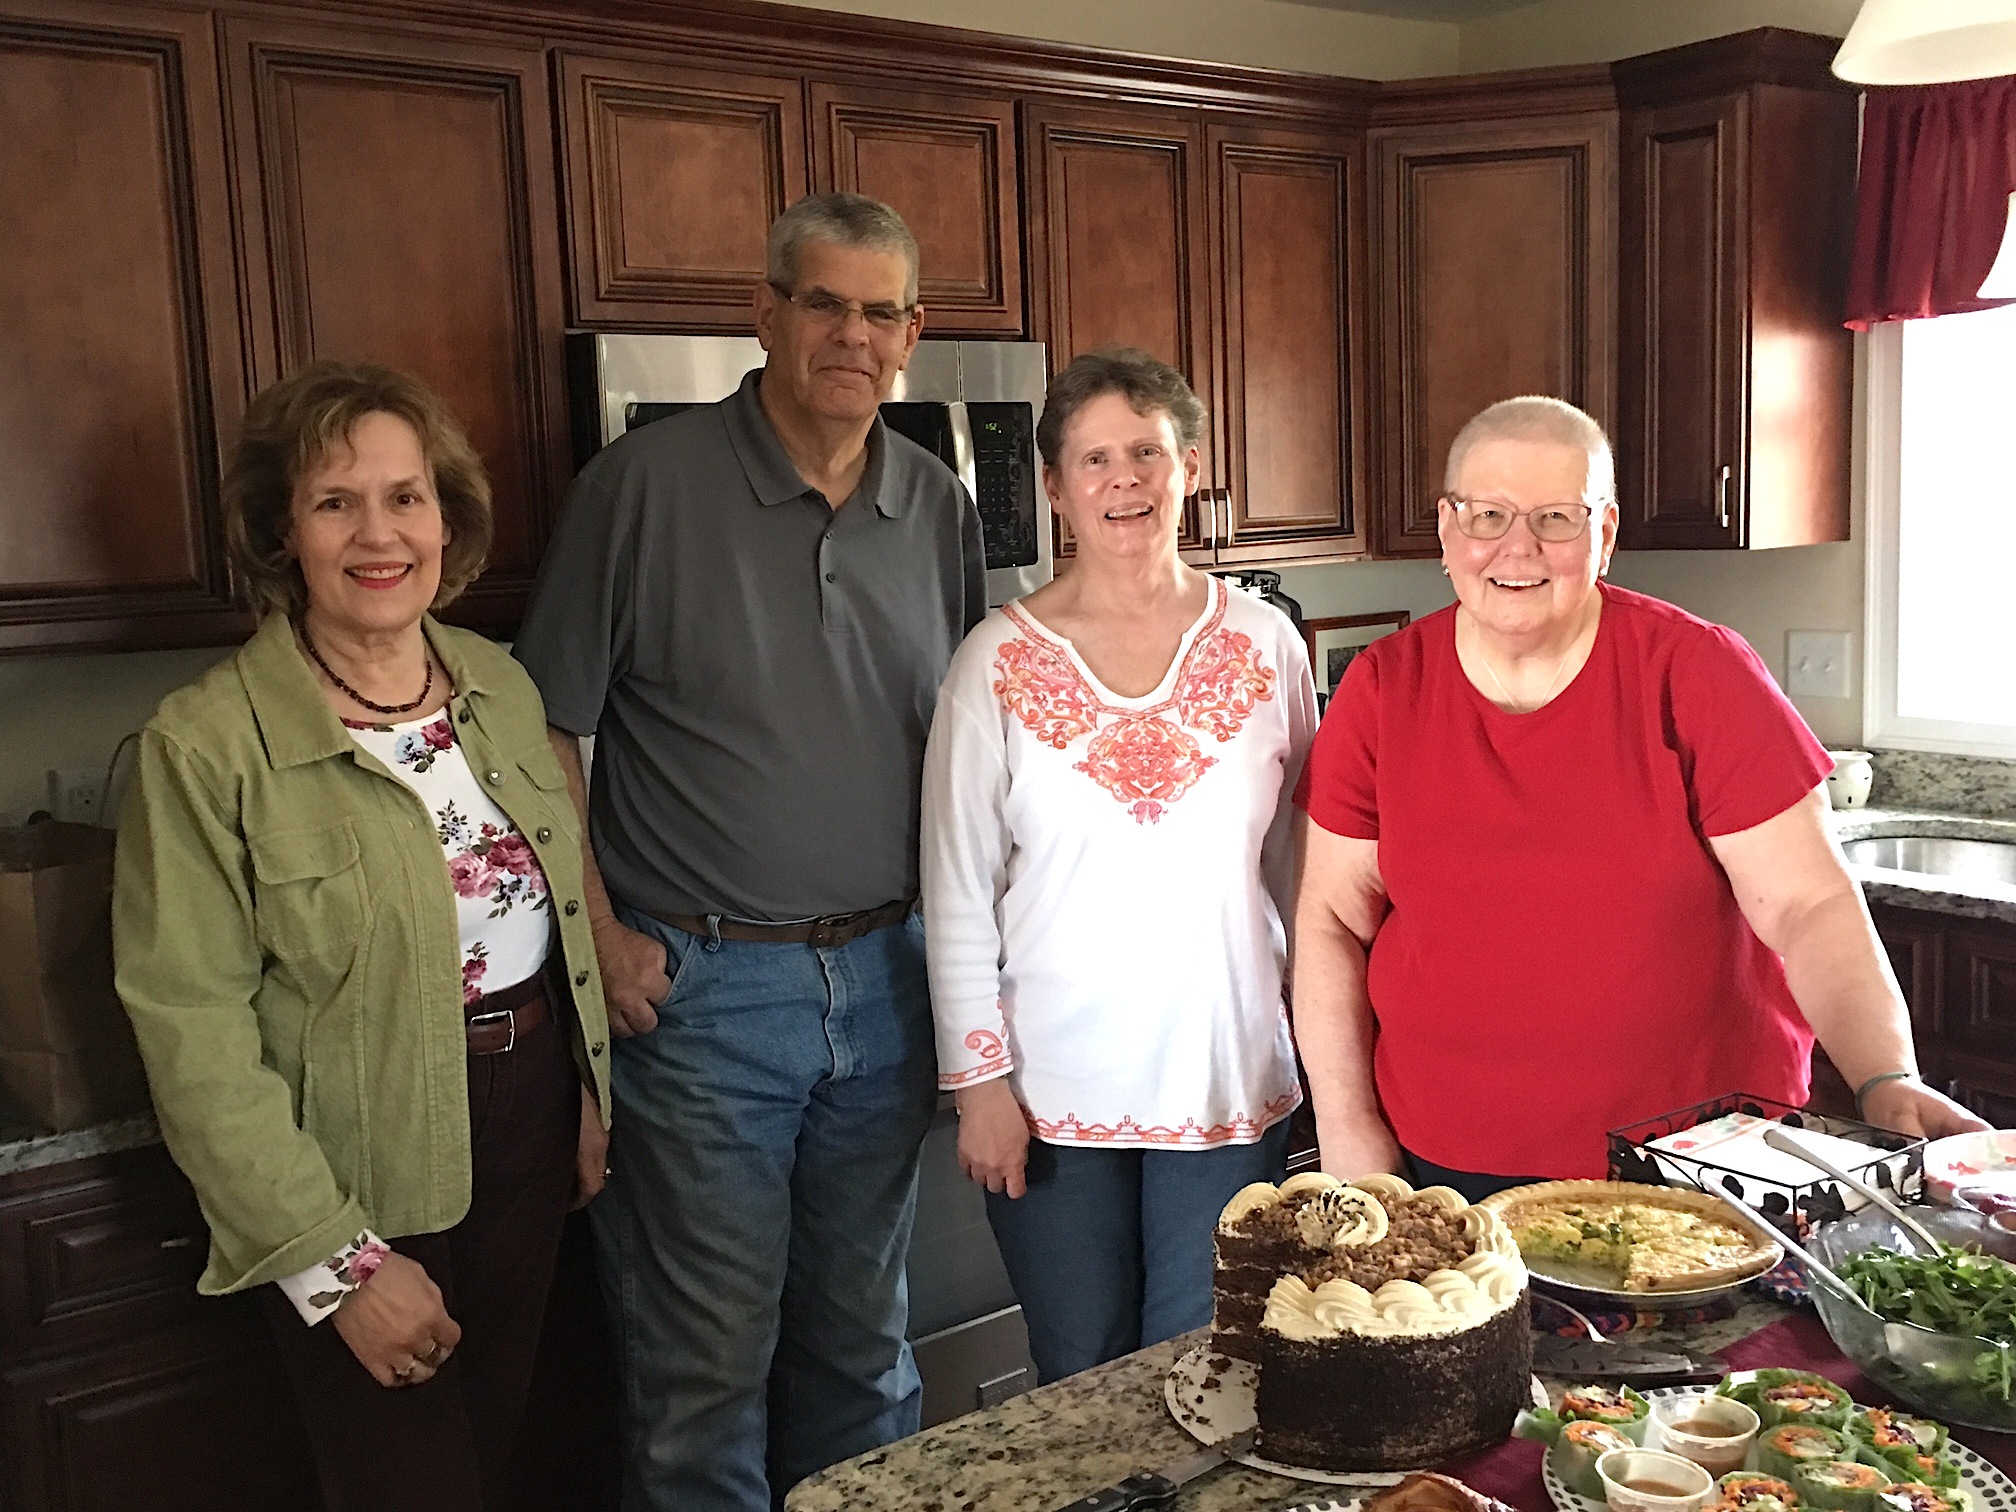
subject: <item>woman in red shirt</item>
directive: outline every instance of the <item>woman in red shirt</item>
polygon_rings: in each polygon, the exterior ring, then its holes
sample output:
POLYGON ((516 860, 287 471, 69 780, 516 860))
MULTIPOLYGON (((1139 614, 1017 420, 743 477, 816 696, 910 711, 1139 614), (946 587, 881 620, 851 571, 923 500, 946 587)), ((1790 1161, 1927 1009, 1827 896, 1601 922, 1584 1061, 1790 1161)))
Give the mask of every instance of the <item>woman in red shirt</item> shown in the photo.
POLYGON ((1930 1136, 1986 1126, 1918 1079, 1907 1013, 1856 888, 1826 828, 1823 751, 1742 638, 1660 601, 1603 584, 1618 524, 1610 445, 1593 419, 1560 400, 1521 397, 1485 409, 1452 443, 1438 532, 1458 603, 1372 645, 1351 665, 1319 732, 1300 787, 1305 849, 1293 971, 1296 1037, 1310 1077, 1325 1168, 1346 1178, 1381 1170, 1454 1185, 1472 1198, 1527 1179, 1603 1176, 1606 1130, 1737 1089, 1801 1105, 1816 1035, 1875 1124, 1930 1136))

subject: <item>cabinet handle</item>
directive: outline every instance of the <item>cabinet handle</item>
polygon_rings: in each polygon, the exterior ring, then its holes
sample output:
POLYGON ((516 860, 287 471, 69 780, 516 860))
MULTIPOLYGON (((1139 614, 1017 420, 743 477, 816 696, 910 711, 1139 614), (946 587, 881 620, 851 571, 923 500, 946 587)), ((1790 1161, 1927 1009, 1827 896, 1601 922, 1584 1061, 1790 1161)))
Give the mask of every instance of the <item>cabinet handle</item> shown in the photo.
POLYGON ((1200 504, 1207 514, 1207 549, 1215 550, 1218 544, 1217 507, 1218 493, 1214 490, 1202 490, 1200 494, 1200 504))
POLYGON ((1717 482, 1718 516, 1720 527, 1726 530, 1730 525, 1730 505, 1729 496, 1732 473, 1731 467, 1725 464, 1720 469, 1717 482))

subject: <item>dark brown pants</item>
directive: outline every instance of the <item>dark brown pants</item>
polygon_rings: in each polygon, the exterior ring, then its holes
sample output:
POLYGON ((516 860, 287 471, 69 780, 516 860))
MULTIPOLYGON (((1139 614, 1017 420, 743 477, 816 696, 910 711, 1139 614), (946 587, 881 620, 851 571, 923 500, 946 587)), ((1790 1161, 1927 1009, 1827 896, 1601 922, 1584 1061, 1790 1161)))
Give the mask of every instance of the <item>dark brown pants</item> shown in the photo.
POLYGON ((442 1369, 426 1384, 398 1389, 378 1386, 327 1319, 310 1329, 276 1285, 261 1288, 262 1299, 313 1447, 327 1512, 499 1512, 507 1506, 511 1456, 522 1420, 563 1220, 574 1191, 574 1158, 580 1118, 580 1082, 567 1047, 566 1028, 551 1015, 506 1053, 468 1058, 474 1180, 468 1216, 447 1232, 396 1238, 391 1247, 422 1265, 442 1292, 448 1313, 463 1327, 462 1342, 442 1369))

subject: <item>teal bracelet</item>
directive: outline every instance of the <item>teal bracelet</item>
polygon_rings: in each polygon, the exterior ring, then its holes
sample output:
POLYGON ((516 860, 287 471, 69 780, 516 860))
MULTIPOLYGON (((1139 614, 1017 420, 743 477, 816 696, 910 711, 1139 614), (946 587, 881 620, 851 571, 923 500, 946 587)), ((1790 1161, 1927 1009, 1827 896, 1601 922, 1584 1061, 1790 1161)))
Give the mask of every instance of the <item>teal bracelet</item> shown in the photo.
POLYGON ((1867 1079, 1855 1093, 1855 1107, 1858 1118, 1863 1117, 1865 1099, 1869 1092, 1880 1085, 1894 1080, 1915 1079, 1919 1073, 1908 1070, 1893 1070, 1876 1074, 1867 1079))

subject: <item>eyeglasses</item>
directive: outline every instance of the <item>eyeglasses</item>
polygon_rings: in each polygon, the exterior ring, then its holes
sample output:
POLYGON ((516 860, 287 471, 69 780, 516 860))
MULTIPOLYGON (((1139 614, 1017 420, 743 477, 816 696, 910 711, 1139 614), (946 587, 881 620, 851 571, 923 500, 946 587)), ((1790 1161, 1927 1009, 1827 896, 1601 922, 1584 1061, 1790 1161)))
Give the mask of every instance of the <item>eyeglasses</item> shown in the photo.
POLYGON ((1594 511, 1601 506, 1584 503, 1560 503, 1543 505, 1523 510, 1490 500, 1468 500, 1446 494, 1443 499, 1454 511, 1459 529, 1469 538, 1494 541, 1507 535, 1516 519, 1525 518, 1534 537, 1541 542, 1558 543, 1576 539, 1584 532, 1594 511))
POLYGON ((816 289, 802 294, 796 294, 769 280, 771 289, 810 319, 822 325, 840 325, 852 314, 859 314, 871 330, 879 334, 894 334, 907 326, 915 314, 917 305, 898 305, 887 302, 863 304, 845 300, 823 290, 816 289))

